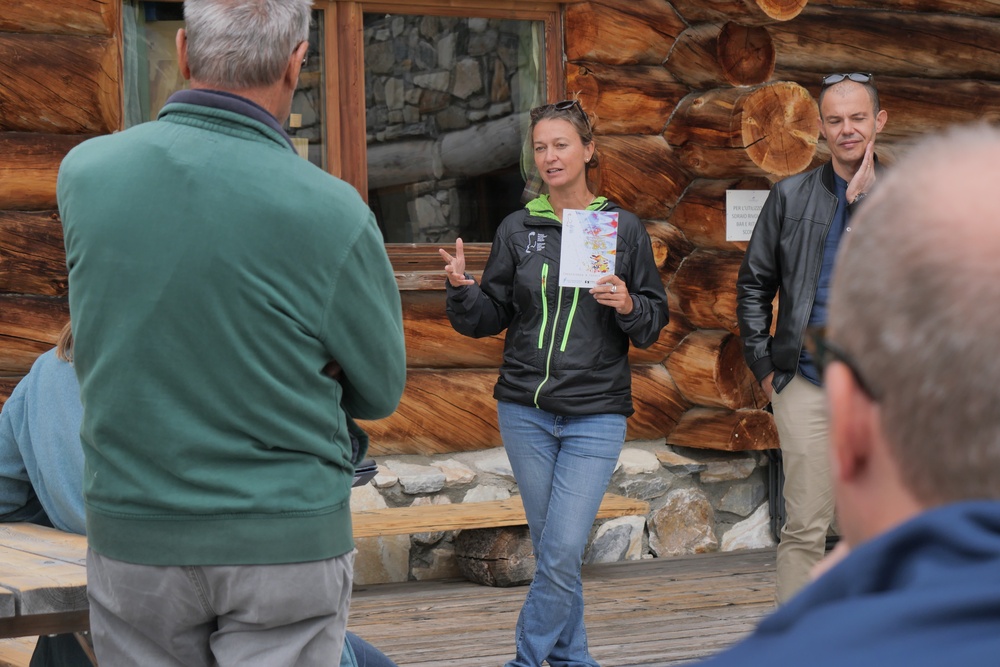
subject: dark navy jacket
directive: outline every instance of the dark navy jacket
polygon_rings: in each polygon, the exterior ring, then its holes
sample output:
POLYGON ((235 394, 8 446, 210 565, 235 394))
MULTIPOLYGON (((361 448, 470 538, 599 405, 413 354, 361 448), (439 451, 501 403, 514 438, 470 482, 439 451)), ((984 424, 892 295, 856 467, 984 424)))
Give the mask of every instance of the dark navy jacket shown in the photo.
POLYGON ((847 558, 767 618, 749 638, 704 664, 713 667, 770 667, 804 665, 811 667, 983 667, 1000 665, 1000 501, 983 501, 953 504, 932 510, 857 548, 847 558))

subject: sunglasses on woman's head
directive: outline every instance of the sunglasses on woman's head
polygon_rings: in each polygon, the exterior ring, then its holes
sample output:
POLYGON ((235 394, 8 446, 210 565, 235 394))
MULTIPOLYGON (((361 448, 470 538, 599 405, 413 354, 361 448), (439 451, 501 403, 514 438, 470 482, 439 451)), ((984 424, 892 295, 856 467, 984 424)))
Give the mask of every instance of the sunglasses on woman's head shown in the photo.
POLYGON ((565 100, 558 102, 544 105, 531 109, 529 113, 532 122, 539 120, 543 115, 551 110, 556 111, 568 111, 576 108, 579 112, 580 116, 589 122, 588 118, 577 100, 565 100))

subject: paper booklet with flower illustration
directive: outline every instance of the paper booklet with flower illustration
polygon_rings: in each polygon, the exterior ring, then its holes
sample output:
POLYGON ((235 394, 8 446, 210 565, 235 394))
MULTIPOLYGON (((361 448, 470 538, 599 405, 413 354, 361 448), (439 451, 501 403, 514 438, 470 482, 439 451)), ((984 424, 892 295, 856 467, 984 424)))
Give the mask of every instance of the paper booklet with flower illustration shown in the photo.
POLYGON ((618 212, 565 209, 563 213, 561 247, 559 286, 590 288, 596 285, 598 279, 614 273, 617 238, 618 212))

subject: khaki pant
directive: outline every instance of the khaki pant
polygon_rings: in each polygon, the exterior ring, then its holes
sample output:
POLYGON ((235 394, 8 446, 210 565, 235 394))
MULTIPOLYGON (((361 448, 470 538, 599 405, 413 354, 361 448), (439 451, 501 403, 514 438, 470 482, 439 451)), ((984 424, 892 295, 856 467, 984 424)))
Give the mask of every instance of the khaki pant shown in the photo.
POLYGON ((785 479, 783 489, 786 517, 777 551, 777 599, 779 603, 786 601, 808 583, 810 569, 824 556, 827 533, 834 520, 835 512, 829 454, 829 438, 826 399, 823 390, 797 374, 790 383, 772 397, 772 406, 779 437, 785 479))

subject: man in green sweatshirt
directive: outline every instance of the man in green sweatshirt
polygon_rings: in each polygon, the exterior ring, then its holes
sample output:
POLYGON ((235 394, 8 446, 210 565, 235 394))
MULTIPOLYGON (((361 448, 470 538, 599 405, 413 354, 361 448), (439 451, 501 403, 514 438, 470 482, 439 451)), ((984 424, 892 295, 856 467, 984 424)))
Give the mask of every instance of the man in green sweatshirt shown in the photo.
POLYGON ((82 143, 65 158, 59 174, 58 195, 67 252, 76 370, 81 386, 91 620, 98 660, 107 665, 184 664, 328 665, 341 652, 351 587, 353 550, 349 504, 353 465, 364 452, 351 450, 350 418, 381 419, 396 409, 405 381, 405 356, 399 295, 374 217, 353 188, 298 157, 281 126, 289 112, 307 42, 311 0, 186 0, 184 29, 177 36, 179 68, 192 87, 171 97, 156 121, 82 143))

